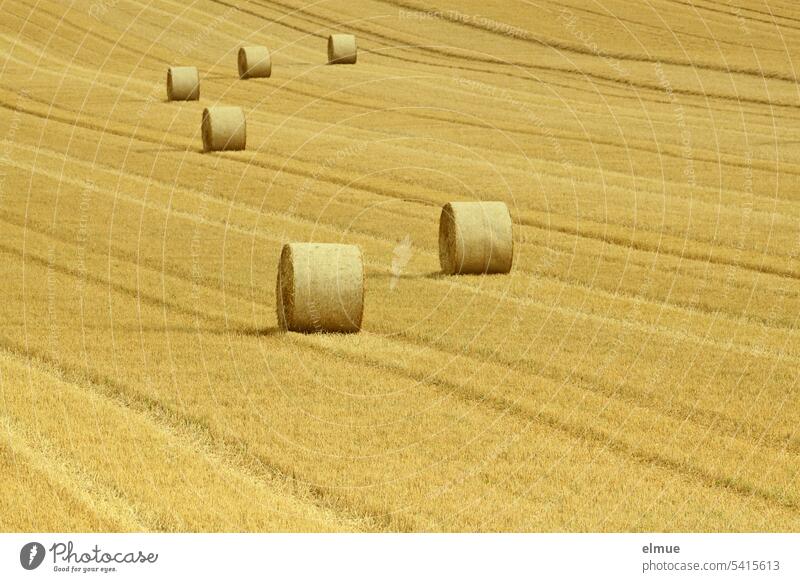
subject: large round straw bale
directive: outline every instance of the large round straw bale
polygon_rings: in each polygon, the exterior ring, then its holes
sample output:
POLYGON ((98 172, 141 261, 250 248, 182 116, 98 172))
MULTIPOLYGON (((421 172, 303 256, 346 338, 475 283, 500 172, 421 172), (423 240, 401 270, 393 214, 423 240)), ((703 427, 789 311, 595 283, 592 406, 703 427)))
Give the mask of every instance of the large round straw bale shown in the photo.
POLYGON ((338 244, 302 243, 290 243, 283 246, 279 264, 276 291, 277 316, 280 329, 299 332, 358 332, 361 327, 363 313, 364 279, 362 255, 358 246, 338 244))
POLYGON ((197 67, 185 66, 179 67, 169 67, 167 74, 167 92, 168 100, 173 101, 184 100, 186 101, 199 99, 199 76, 197 67))
POLYGON ((355 35, 345 34, 331 34, 328 39, 328 60, 329 64, 355 64, 357 59, 357 47, 355 35))
POLYGON ((513 254, 512 221, 506 204, 502 202, 451 202, 443 206, 440 218, 439 235, 439 253, 442 272, 447 274, 507 273, 511 269, 513 254))
POLYGON ((267 48, 263 46, 246 46, 240 48, 238 52, 238 69, 240 78, 243 79, 263 77, 271 77, 271 59, 270 54, 267 48))
POLYGON ((246 145, 246 123, 243 109, 239 107, 225 106, 216 106, 204 109, 202 116, 202 138, 205 151, 236 150, 244 150, 246 145))

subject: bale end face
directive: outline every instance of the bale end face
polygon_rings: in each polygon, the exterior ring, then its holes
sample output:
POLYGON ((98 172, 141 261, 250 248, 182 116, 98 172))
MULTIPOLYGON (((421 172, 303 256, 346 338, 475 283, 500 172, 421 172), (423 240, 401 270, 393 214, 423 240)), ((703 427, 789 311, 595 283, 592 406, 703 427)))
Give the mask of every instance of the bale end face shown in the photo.
POLYGON ((182 101, 199 100, 199 74, 196 67, 169 67, 167 73, 167 97, 169 101, 182 101))
POLYGON ((262 46, 248 46, 239 48, 237 60, 240 79, 259 78, 271 77, 271 57, 267 48, 262 46))
POLYGON ((204 151, 227 151, 244 150, 246 146, 246 122, 243 110, 239 107, 218 106, 204 109, 202 116, 201 129, 204 151))
POLYGON ((510 271, 513 260, 513 242, 512 223, 507 206, 502 202, 455 202, 444 205, 440 216, 439 233, 439 252, 441 269, 444 274, 483 274, 506 273, 510 271))
POLYGON ((276 281, 276 311, 278 326, 282 331, 290 331, 294 317, 294 272, 291 245, 284 244, 279 261, 278 274, 276 281))
POLYGON ((284 245, 281 254, 276 285, 276 308, 278 324, 281 330, 308 333, 332 332, 337 333, 354 333, 360 331, 363 315, 364 277, 361 251, 357 246, 336 244, 293 243, 284 245))
POLYGON ((331 34, 328 39, 328 64, 355 64, 357 59, 357 45, 355 36, 348 34, 331 34))
POLYGON ((439 230, 439 254, 441 270, 443 274, 455 274, 459 272, 459 268, 456 249, 458 243, 456 230, 455 219, 451 205, 448 203, 443 207, 440 215, 439 230))

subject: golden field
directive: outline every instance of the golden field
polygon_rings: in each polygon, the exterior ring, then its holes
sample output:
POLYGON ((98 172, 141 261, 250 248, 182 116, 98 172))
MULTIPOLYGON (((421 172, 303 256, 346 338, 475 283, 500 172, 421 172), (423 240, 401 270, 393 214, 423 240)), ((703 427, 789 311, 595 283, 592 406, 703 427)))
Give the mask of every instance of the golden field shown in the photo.
POLYGON ((6 1, 2 4, 0 92, 0 290, 0 531, 800 531, 800 92, 793 55, 800 54, 800 9, 790 0, 486 1, 355 0, 351 2, 172 0, 6 1), (359 244, 367 272, 364 328, 354 335, 279 333, 275 323, 275 278, 281 246, 290 240, 359 244), (438 218, 444 202, 475 199, 506 201, 515 225, 514 265, 510 275, 444 277, 439 274, 438 218), (247 116, 247 151, 202 153, 199 123, 203 106, 241 105, 247 116), (166 102, 164 78, 169 65, 197 65, 201 75, 200 102, 166 102), (272 51, 272 78, 240 81, 235 54, 241 44, 264 44, 272 51), (355 66, 325 66, 327 35, 347 31, 358 36, 359 56, 355 66))

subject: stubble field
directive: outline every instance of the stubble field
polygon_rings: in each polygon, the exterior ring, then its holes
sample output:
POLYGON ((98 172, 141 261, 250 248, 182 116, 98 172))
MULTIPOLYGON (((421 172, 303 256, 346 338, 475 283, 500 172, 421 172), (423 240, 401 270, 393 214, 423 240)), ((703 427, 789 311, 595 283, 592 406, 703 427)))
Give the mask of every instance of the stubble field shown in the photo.
POLYGON ((790 1, 647 0, 476 1, 358 0, 352 2, 120 0, 78 2, 5 0, 0 5, 0 275, 0 531, 800 531, 800 136, 800 96, 792 54, 800 54, 800 10, 790 1), (364 329, 354 335, 281 333, 275 317, 275 277, 281 246, 290 240, 358 244, 364 253, 366 280, 364 329), (439 274, 438 218, 444 202, 475 199, 506 201, 515 225, 514 267, 509 275, 445 277, 439 274), (240 105, 247 115, 247 151, 202 153, 199 121, 203 106, 240 105), (243 44, 264 44, 273 52, 272 78, 242 81, 236 74, 236 50, 243 44), (200 68, 200 102, 166 102, 164 84, 168 65, 200 68), (355 66, 325 66, 325 41, 331 31, 357 34, 360 54, 355 66))

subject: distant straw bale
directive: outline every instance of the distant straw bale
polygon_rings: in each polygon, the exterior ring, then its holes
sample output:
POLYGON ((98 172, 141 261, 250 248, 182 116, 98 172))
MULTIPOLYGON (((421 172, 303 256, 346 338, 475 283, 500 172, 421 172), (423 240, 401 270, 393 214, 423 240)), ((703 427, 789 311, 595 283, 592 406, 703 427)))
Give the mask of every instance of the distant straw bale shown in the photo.
POLYGON ((271 57, 267 48, 263 46, 246 46, 240 48, 238 52, 238 71, 241 79, 270 77, 272 68, 271 57))
POLYGON ((205 108, 202 115, 202 138, 205 151, 244 150, 246 145, 246 124, 244 112, 241 107, 223 106, 205 108))
POLYGON ((187 66, 182 66, 178 67, 169 67, 167 73, 167 96, 169 101, 186 101, 199 100, 200 93, 199 86, 199 75, 197 67, 187 66))
POLYGON ((355 64, 357 59, 357 45, 355 36, 348 34, 331 34, 328 39, 328 64, 355 64))
POLYGON ((502 202, 450 202, 443 207, 440 218, 439 237, 439 251, 442 273, 449 274, 507 273, 511 269, 513 257, 512 221, 506 204, 502 202))
POLYGON ((362 322, 364 298, 364 273, 362 256, 359 247, 353 245, 308 243, 291 243, 284 245, 280 258, 276 288, 276 304, 278 323, 282 330, 301 332, 359 332, 362 322))

